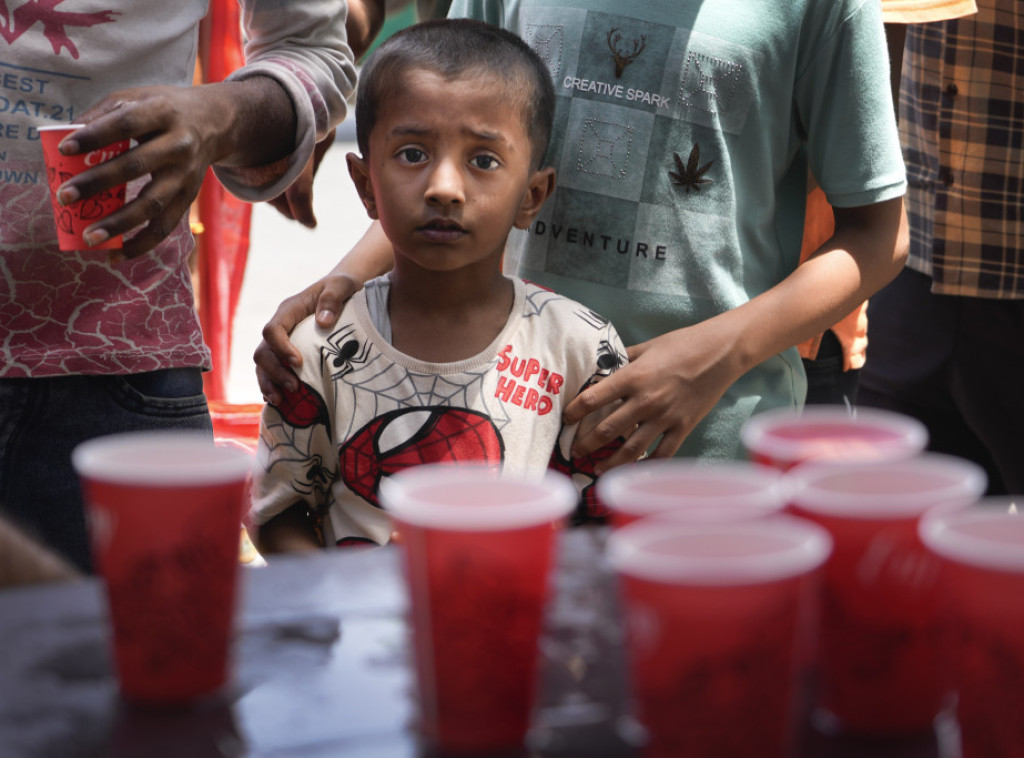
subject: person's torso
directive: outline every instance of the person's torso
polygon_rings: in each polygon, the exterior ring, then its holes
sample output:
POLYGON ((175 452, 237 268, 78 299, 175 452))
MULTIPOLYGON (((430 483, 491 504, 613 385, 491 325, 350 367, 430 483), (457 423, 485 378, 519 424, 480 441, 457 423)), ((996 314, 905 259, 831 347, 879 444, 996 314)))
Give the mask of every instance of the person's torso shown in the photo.
MULTIPOLYGON (((378 508, 377 493, 381 479, 409 466, 436 462, 451 463, 480 462, 497 465, 505 474, 540 475, 549 466, 562 430, 562 411, 596 373, 610 373, 625 360, 624 347, 609 322, 588 309, 544 289, 517 281, 515 304, 504 329, 486 349, 464 360, 448 363, 426 362, 395 350, 382 335, 366 302, 375 296, 373 282, 350 301, 329 334, 304 324, 303 342, 315 339, 317 355, 305 350, 303 376, 311 387, 310 402, 330 409, 330 452, 321 463, 327 469, 336 469, 330 495, 329 535, 363 532, 385 540, 391 524, 378 508)), ((304 407, 305 418, 315 417, 304 407)))
MULTIPOLYGON (((836 204, 864 204, 902 193, 903 173, 894 123, 857 134, 853 124, 893 122, 879 10, 863 2, 744 0, 624 3, 613 0, 507 0, 454 0, 451 15, 471 15, 518 31, 549 65, 558 97, 551 151, 558 174, 557 190, 528 230, 511 235, 507 269, 593 307, 611 319, 627 344, 635 344, 732 309, 780 282, 798 265, 808 162, 836 204), (863 145, 869 134, 882 153, 863 157, 855 145, 863 145), (858 99, 838 95, 872 82, 858 99)), ((720 429, 690 435, 684 454, 740 455, 737 426, 754 408, 799 403, 804 378, 795 349, 761 365, 724 399, 720 429)))
MULTIPOLYGON (((0 319, 5 333, 0 341, 0 376, 42 376, 81 373, 131 373, 175 366, 208 364, 193 306, 191 284, 186 263, 193 244, 186 217, 156 251, 116 267, 108 266, 104 252, 61 253, 57 248, 54 222, 37 129, 41 125, 77 122, 83 112, 112 90, 156 84, 187 86, 193 82, 199 23, 207 11, 207 0, 147 0, 114 4, 114 10, 81 0, 47 3, 34 0, 0 4, 0 319)), ((139 190, 137 181, 128 188, 129 201, 139 190)))
POLYGON ((1024 8, 1020 3, 997 0, 978 0, 978 13, 949 21, 909 26, 901 87, 901 135, 905 149, 909 186, 907 198, 911 238, 909 266, 932 277, 933 291, 941 294, 1010 299, 1024 298, 1024 216, 1019 212, 1024 202, 1024 150, 1019 139, 1024 130, 1024 85, 1018 72, 1024 56, 1024 8))

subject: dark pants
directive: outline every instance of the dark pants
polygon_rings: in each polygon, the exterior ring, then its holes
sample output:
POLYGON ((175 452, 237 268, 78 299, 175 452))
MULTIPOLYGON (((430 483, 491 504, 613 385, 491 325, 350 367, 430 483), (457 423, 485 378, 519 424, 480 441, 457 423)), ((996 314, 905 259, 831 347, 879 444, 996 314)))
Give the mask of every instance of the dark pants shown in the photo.
POLYGON ((806 404, 823 404, 842 405, 851 410, 856 402, 859 384, 859 370, 855 369, 844 371, 844 358, 841 344, 836 336, 831 330, 827 330, 822 337, 817 355, 814 360, 802 359, 807 379, 807 389, 806 404))
POLYGON ((917 418, 927 425, 930 435, 929 449, 971 459, 984 467, 989 475, 989 494, 1024 493, 1024 300, 1000 300, 931 294, 929 277, 908 268, 869 302, 869 340, 866 365, 862 371, 858 404, 900 411, 917 418))
POLYGON ((81 441, 123 431, 174 429, 206 430, 212 435, 212 424, 204 395, 200 368, 166 370, 130 376, 76 376, 36 379, 0 379, 0 512, 85 571, 91 571, 91 558, 78 480, 70 463, 71 452, 81 441))

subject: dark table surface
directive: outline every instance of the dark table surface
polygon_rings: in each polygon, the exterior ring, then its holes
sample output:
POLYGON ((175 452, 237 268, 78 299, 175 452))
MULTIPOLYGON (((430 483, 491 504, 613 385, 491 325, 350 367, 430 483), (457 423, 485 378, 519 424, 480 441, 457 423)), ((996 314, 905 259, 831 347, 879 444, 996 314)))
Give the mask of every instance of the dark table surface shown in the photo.
MULTIPOLYGON (((99 756, 162 758, 229 756, 403 758, 421 755, 414 733, 415 691, 410 665, 404 591, 397 549, 387 548, 282 558, 267 566, 242 569, 242 595, 235 642, 234 681, 223 694, 184 710, 146 709, 125 704, 118 696, 108 650, 108 625, 101 584, 96 579, 0 591, 0 758, 73 758, 99 756)), ((548 628, 540 641, 542 691, 524 756, 633 756, 640 731, 627 712, 621 640, 622 630, 609 571, 602 554, 603 531, 587 528, 568 531, 562 541, 548 628)), ((894 741, 842 739, 807 729, 799 758, 957 758, 948 726, 917 738, 894 741)))

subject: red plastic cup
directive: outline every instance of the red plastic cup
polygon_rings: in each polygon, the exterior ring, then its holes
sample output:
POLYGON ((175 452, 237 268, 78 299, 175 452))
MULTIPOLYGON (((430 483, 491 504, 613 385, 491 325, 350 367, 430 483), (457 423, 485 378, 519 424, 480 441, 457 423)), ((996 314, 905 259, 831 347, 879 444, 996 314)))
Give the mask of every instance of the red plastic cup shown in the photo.
POLYGON ((947 512, 934 511, 921 520, 920 535, 926 546, 942 560, 942 583, 946 606, 948 668, 956 695, 956 715, 960 728, 963 758, 986 758, 1024 755, 1024 625, 1024 514, 1015 512, 1024 506, 1024 497, 1012 498, 983 498, 976 507, 947 512))
POLYGON ((535 697, 541 631, 558 529, 579 500, 577 490, 568 478, 550 471, 538 479, 499 478, 492 470, 476 466, 433 464, 408 469, 383 480, 380 498, 399 529, 410 598, 414 650, 420 702, 420 729, 429 746, 442 752, 488 754, 522 747, 527 732, 535 697))
POLYGON ((928 441, 927 429, 922 423, 911 417, 890 411, 871 408, 859 408, 853 413, 844 406, 814 405, 802 409, 782 408, 762 412, 750 418, 741 430, 741 440, 751 460, 786 471, 799 463, 814 459, 847 461, 874 460, 890 460, 913 456, 923 451, 928 441))
POLYGON ((208 400, 215 438, 218 443, 238 446, 252 453, 257 451, 261 418, 264 403, 254 403, 236 404, 225 401, 208 400))
POLYGON ((96 151, 70 156, 61 154, 57 147, 65 137, 83 126, 83 124, 65 124, 57 126, 38 126, 50 192, 60 251, 103 250, 120 249, 122 245, 122 235, 114 236, 102 243, 91 247, 84 242, 82 235, 87 227, 122 207, 125 203, 126 185, 122 184, 101 193, 66 206, 61 206, 56 199, 58 189, 70 178, 92 167, 109 160, 127 151, 130 146, 130 139, 120 140, 96 151))
POLYGON ((813 614, 820 570, 831 549, 831 537, 819 526, 785 514, 756 519, 701 524, 642 519, 611 532, 607 544, 609 561, 617 574, 625 616, 628 670, 636 714, 648 734, 644 754, 654 758, 749 756, 776 758, 793 754, 799 727, 801 649, 810 643, 816 626, 813 614))
POLYGON ((822 622, 818 652, 818 723, 831 730, 876 735, 897 735, 928 731, 947 704, 947 691, 940 671, 939 604, 943 589, 938 580, 938 562, 924 547, 916 532, 921 515, 934 506, 963 507, 977 500, 985 490, 987 476, 978 465, 950 456, 929 453, 899 461, 850 464, 814 460, 792 469, 787 475, 791 512, 821 524, 832 536, 836 546, 825 568, 822 622))
POLYGON ((641 462, 613 469, 598 479, 598 498, 610 509, 610 524, 616 529, 640 518, 656 516, 695 521, 711 521, 755 518, 781 512, 786 503, 781 487, 782 476, 779 470, 747 462, 733 461, 708 462, 691 459, 666 459, 641 462))
POLYGON ((181 432, 148 432, 112 435, 85 442, 73 451, 73 463, 83 484, 95 564, 105 583, 113 634, 112 643, 121 693, 128 699, 158 703, 184 702, 216 692, 228 682, 229 652, 234 614, 238 565, 238 535, 252 457, 241 449, 216 446, 204 435, 181 432))

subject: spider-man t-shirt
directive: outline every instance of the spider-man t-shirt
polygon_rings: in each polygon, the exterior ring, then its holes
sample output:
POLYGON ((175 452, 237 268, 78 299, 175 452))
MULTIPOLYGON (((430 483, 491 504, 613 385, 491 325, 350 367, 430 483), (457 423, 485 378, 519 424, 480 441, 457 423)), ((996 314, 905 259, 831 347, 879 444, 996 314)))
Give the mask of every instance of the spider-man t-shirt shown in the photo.
POLYGON ((466 360, 440 364, 421 361, 394 349, 387 338, 386 303, 389 279, 381 276, 349 301, 335 327, 325 331, 308 319, 293 331, 292 339, 303 355, 299 390, 264 411, 254 489, 253 521, 259 525, 298 502, 304 501, 327 545, 358 541, 387 542, 391 531, 390 519, 379 506, 378 493, 381 479, 410 466, 435 462, 487 462, 509 473, 543 472, 551 463, 573 476, 585 495, 592 495, 593 471, 587 462, 570 461, 568 452, 576 428, 562 428, 563 407, 589 382, 614 371, 627 360, 625 350, 612 324, 583 305, 515 278, 515 302, 504 328, 484 351, 466 360))

